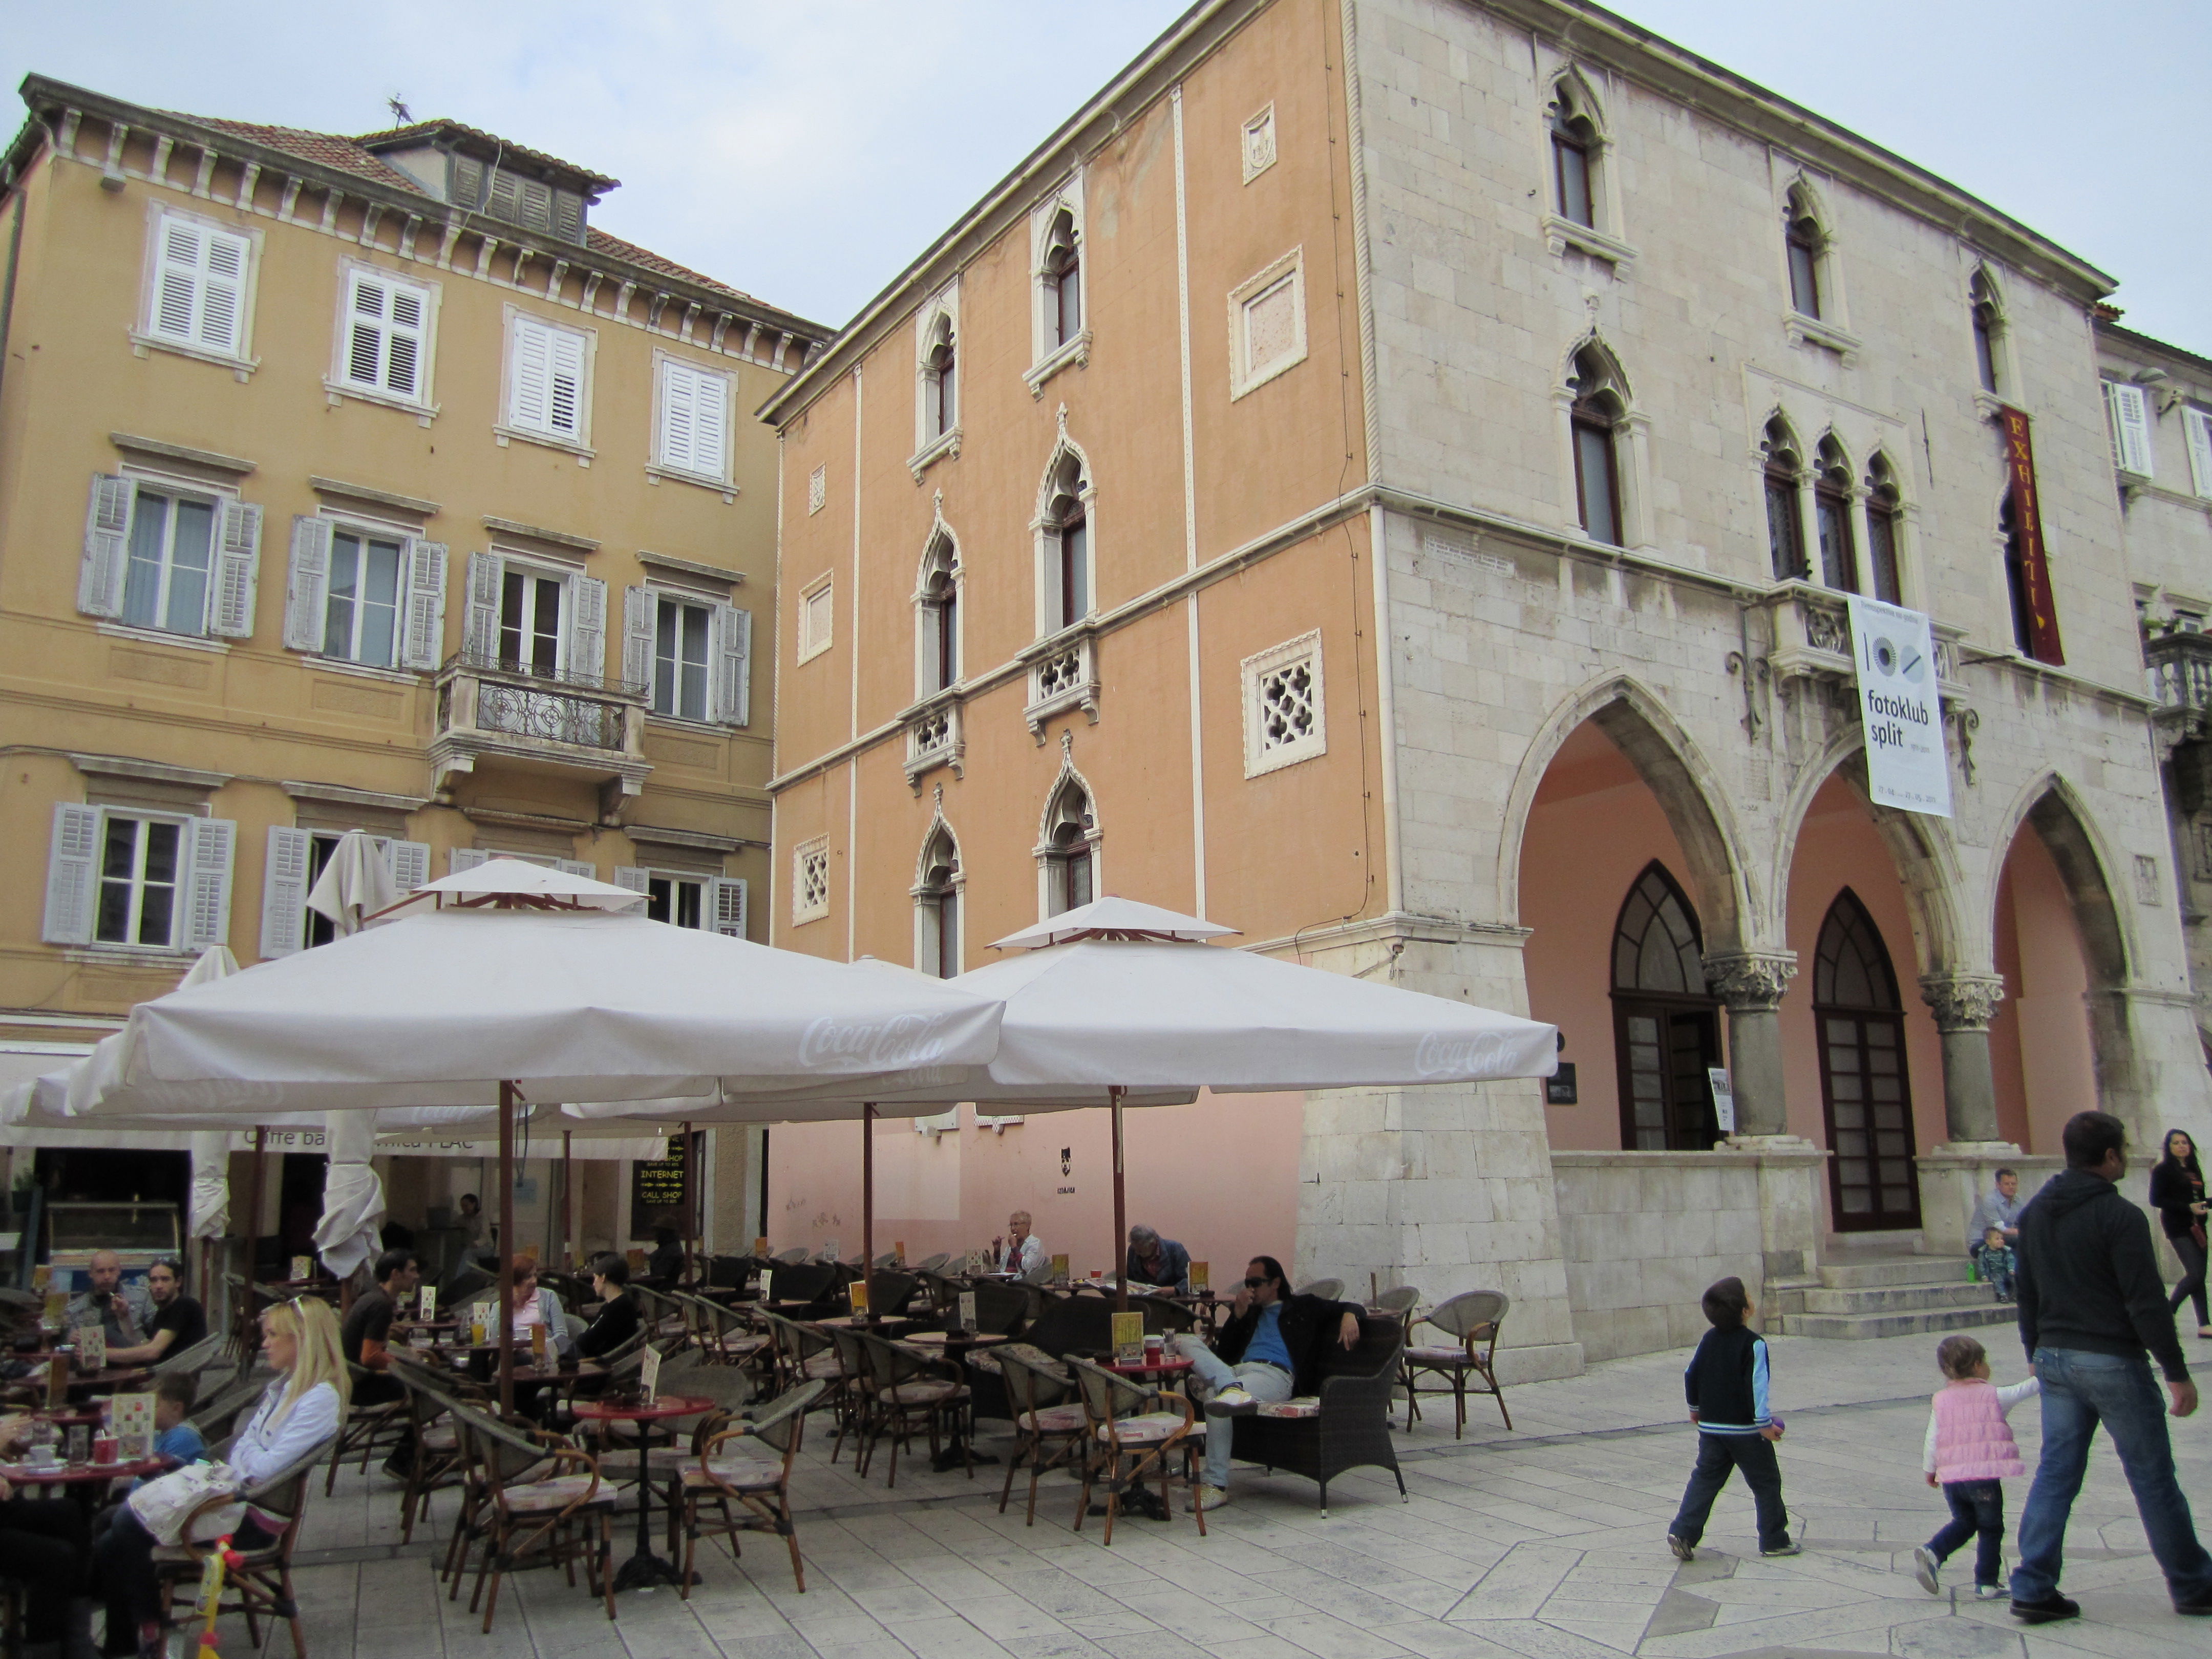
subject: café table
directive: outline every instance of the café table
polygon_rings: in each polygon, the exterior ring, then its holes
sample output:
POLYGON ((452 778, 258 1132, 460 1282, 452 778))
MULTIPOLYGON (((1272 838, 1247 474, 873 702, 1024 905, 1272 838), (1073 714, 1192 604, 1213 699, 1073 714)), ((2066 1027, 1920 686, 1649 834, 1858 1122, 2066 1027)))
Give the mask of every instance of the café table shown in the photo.
MULTIPOLYGON (((718 1409, 715 1401, 701 1397, 664 1395, 652 1402, 627 1405, 604 1400, 580 1401, 574 1407, 577 1421, 605 1425, 624 1420, 640 1425, 637 1455, 639 1500, 635 1553, 620 1566, 613 1583, 616 1590, 656 1587, 661 1584, 682 1585, 682 1570, 653 1553, 650 1516, 653 1483, 645 1424, 699 1415, 718 1409)), ((604 1455, 606 1431, 603 1426, 598 1432, 604 1455)))
POLYGON ((1175 1376, 1193 1370, 1194 1362, 1188 1358, 1170 1356, 1164 1350, 1158 1358, 1148 1358, 1133 1362, 1101 1361, 1102 1368, 1125 1377, 1140 1379, 1175 1376))
POLYGON ((846 1329, 881 1336, 888 1340, 899 1340, 892 1334, 895 1331, 903 1333, 918 1322, 902 1315, 844 1315, 807 1322, 824 1329, 846 1329))
POLYGON ((72 1401, 86 1399, 96 1395, 126 1391, 134 1385, 150 1380, 154 1374, 150 1367, 111 1367, 94 1371, 74 1374, 69 1380, 69 1393, 72 1401))
POLYGON ((105 1463, 62 1463, 52 1466, 37 1466, 22 1463, 0 1463, 0 1480, 5 1480, 18 1495, 52 1496, 64 1493, 98 1499, 107 1482, 157 1474, 170 1467, 170 1459, 155 1455, 137 1460, 105 1463))
MULTIPOLYGON (((896 1344, 933 1357, 938 1355, 957 1363, 964 1376, 968 1355, 975 1350, 1012 1340, 1004 1334, 934 1330, 914 1332, 893 1340, 896 1344)), ((933 1462, 934 1472, 947 1473, 974 1464, 995 1464, 999 1460, 996 1455, 966 1447, 963 1431, 956 1425, 945 1446, 933 1462)))

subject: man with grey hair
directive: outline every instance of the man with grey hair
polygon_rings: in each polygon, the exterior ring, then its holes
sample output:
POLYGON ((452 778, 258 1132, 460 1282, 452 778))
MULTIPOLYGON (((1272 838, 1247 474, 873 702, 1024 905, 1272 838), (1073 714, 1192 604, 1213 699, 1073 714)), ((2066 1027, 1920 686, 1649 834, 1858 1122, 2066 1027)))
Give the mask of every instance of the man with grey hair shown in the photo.
POLYGON ((1162 1239, 1155 1229, 1141 1224, 1130 1227, 1125 1273, 1128 1284, 1182 1291, 1187 1290, 1190 1260, 1187 1249, 1179 1242, 1162 1239))
POLYGON ((131 1349, 144 1344, 155 1312, 150 1293, 143 1284, 123 1285, 120 1256, 111 1249, 95 1251, 88 1264, 91 1286, 68 1302, 64 1322, 71 1328, 99 1322, 103 1328, 109 1349, 131 1349))
POLYGON ((1006 1237, 992 1242, 1000 1270, 1018 1278, 1035 1271, 1050 1261, 1040 1240, 1030 1231, 1033 1222, 1029 1212, 1018 1211, 1010 1215, 1006 1237))

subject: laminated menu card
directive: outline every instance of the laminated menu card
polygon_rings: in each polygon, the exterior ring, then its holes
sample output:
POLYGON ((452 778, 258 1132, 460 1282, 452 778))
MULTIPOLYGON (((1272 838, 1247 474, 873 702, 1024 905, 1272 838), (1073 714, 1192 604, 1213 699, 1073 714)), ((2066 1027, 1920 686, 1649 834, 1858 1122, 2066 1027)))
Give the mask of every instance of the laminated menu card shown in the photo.
POLYGON ((1139 1312, 1115 1312, 1111 1316, 1111 1340, 1117 1363, 1126 1364, 1141 1364, 1144 1357, 1144 1316, 1139 1312))
POLYGON ((640 1377, 644 1401, 648 1405, 656 1403, 658 1382, 661 1364, 661 1354, 648 1346, 644 1354, 640 1370, 640 1377))
POLYGON ((1192 1261, 1188 1265, 1187 1279, 1192 1291, 1196 1294, 1206 1294, 1209 1289, 1209 1265, 1206 1261, 1192 1261))
POLYGON ((295 1255, 291 1259, 290 1277, 295 1282, 305 1281, 313 1278, 314 1259, 310 1255, 295 1255))
POLYGON ((957 1299, 957 1319, 959 1327, 963 1331, 974 1332, 977 1328, 976 1296, 973 1291, 959 1292, 957 1299))
POLYGON ((149 1455, 154 1441, 154 1413, 155 1396, 151 1393, 114 1395, 110 1431, 117 1438, 118 1456, 124 1461, 134 1461, 149 1455))
POLYGON ((104 1370, 106 1364, 106 1341, 104 1326, 98 1323, 78 1326, 74 1334, 78 1350, 80 1366, 86 1371, 104 1370))
POLYGON ((418 1289, 418 1318, 424 1322, 430 1322, 435 1320, 437 1303, 437 1290, 426 1283, 418 1289))
POLYGON ((1054 1255, 1051 1258, 1050 1274, 1054 1282, 1064 1283, 1067 1280, 1070 1272, 1070 1256, 1065 1253, 1054 1255))
POLYGON ((869 1286, 866 1279, 856 1279, 847 1287, 851 1313, 855 1316, 866 1316, 871 1311, 869 1286))

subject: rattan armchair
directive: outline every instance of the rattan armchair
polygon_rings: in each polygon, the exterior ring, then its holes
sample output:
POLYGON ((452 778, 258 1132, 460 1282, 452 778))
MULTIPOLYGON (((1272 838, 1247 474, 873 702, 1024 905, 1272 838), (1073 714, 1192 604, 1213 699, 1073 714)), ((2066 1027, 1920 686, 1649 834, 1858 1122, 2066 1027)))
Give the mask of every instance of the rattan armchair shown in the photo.
POLYGON ((738 1534, 746 1531, 768 1531, 783 1538, 788 1548, 798 1592, 805 1593, 804 1570, 791 1507, 788 1486, 809 1412, 817 1402, 826 1385, 811 1380, 776 1398, 748 1424, 725 1427, 704 1437, 695 1461, 682 1470, 680 1516, 684 1540, 681 1579, 683 1600, 689 1598, 697 1542, 702 1536, 723 1538, 734 1561, 739 1557, 738 1534), (757 1441, 776 1455, 771 1459, 747 1455, 744 1441, 757 1441))
POLYGON ((1201 1536, 1207 1531, 1204 1514, 1196 1501, 1197 1449, 1204 1444, 1206 1424, 1195 1417, 1187 1395, 1147 1389, 1089 1361, 1071 1356, 1065 1360, 1086 1419, 1087 1441, 1075 1527, 1079 1532, 1089 1510, 1094 1489, 1104 1486, 1106 1514, 1103 1543, 1109 1547, 1122 1496, 1156 1477, 1164 1516, 1173 1516, 1172 1487, 1178 1483, 1191 1493, 1191 1508, 1201 1536), (1171 1473, 1171 1458, 1181 1449, 1183 1468, 1179 1480, 1171 1473))
POLYGON ((1468 1395, 1486 1394, 1496 1399, 1506 1429, 1513 1427, 1495 1370, 1495 1353, 1502 1323, 1510 1308, 1510 1299, 1503 1291, 1474 1291, 1449 1298, 1413 1324, 1429 1323, 1458 1339, 1458 1346, 1407 1346, 1399 1377, 1406 1390, 1408 1407, 1407 1431, 1419 1419, 1418 1392, 1441 1394, 1444 1389, 1418 1390, 1417 1377, 1425 1371, 1447 1378, 1455 1404, 1455 1439, 1461 1438, 1466 1423, 1468 1395), (1469 1376, 1479 1377, 1485 1387, 1472 1386, 1469 1376))

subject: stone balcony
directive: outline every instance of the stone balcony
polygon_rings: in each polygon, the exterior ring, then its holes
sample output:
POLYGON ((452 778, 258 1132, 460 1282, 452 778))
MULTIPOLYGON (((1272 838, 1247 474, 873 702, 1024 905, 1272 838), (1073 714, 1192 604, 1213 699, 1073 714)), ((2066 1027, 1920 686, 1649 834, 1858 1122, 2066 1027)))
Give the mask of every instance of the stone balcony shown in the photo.
POLYGON ((905 772, 914 793, 921 794, 922 776, 939 767, 948 767, 956 777, 963 775, 964 747, 963 704, 957 690, 947 689, 913 706, 900 716, 905 732, 905 772))
MULTIPOLYGON (((1767 659, 1778 679, 1812 678, 1844 684, 1856 682, 1855 658, 1844 595, 1832 590, 1802 581, 1784 584, 1759 603, 1770 619, 1772 642, 1767 659)), ((1939 621, 1931 622, 1939 693, 1947 702, 1965 697, 1967 690, 1960 677, 1958 641, 1965 630, 1939 621)))
POLYGON ((2192 631, 2176 630, 2147 637, 2143 647, 2149 694, 2155 705, 2154 719, 2163 732, 2176 740, 2206 736, 2208 715, 2212 715, 2212 635, 2192 631))
POLYGON ((652 769, 642 750, 648 688, 577 672, 549 673, 520 664, 462 654, 448 659, 437 677, 436 728, 430 752, 434 789, 444 795, 453 775, 476 772, 480 761, 491 761, 504 768, 595 783, 600 791, 602 817, 611 817, 622 797, 638 794, 652 769))

